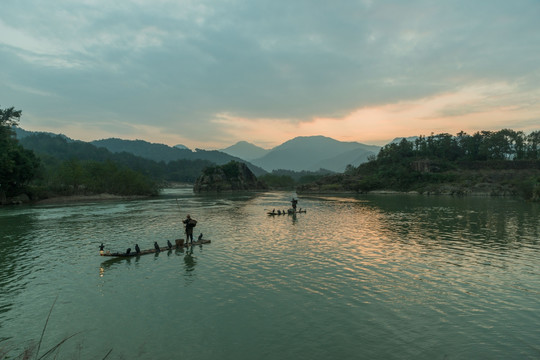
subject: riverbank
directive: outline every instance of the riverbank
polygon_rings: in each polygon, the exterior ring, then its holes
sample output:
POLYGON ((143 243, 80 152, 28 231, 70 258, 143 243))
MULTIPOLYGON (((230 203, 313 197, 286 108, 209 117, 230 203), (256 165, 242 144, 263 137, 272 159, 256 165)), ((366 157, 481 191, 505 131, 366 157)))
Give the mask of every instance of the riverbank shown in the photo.
POLYGON ((118 200, 130 200, 148 198, 149 196, 138 195, 124 196, 105 193, 101 193, 103 194, 83 195, 58 196, 40 200, 32 202, 34 204, 55 204, 68 203, 90 201, 118 200))
POLYGON ((35 200, 30 199, 28 195, 24 194, 14 197, 5 199, 0 205, 11 205, 34 204, 38 205, 49 204, 59 204, 92 201, 122 200, 129 200, 149 198, 152 196, 142 195, 130 195, 128 196, 111 194, 105 193, 99 194, 79 195, 57 196, 52 196, 47 198, 35 200))
POLYGON ((322 193, 337 193, 341 192, 363 194, 392 194, 403 193, 427 195, 435 195, 497 197, 514 197, 534 201, 540 201, 540 170, 534 169, 515 170, 511 169, 494 170, 490 169, 482 169, 478 170, 458 170, 435 173, 416 173, 416 179, 410 180, 408 184, 400 184, 397 178, 389 182, 390 177, 385 179, 375 178, 360 174, 338 174, 330 176, 313 183, 300 186, 296 190, 299 194, 322 193))
POLYGON ((512 191, 498 190, 488 187, 483 188, 467 189, 451 186, 443 186, 445 187, 433 188, 429 190, 421 191, 413 190, 409 191, 387 190, 375 190, 362 192, 361 191, 338 189, 316 189, 297 191, 297 193, 301 195, 324 194, 336 194, 357 195, 361 194, 378 195, 385 195, 389 196, 394 195, 430 196, 450 196, 473 197, 506 197, 534 201, 536 202, 540 200, 535 198, 526 199, 512 191))

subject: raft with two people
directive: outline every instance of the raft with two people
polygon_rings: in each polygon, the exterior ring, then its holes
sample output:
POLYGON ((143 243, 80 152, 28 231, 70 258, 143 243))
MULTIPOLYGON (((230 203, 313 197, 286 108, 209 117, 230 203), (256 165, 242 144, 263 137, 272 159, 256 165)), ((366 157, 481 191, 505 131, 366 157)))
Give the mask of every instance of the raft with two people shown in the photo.
POLYGON ((158 243, 154 242, 154 249, 141 250, 137 244, 135 244, 135 251, 129 248, 124 252, 112 252, 104 250, 105 247, 103 243, 99 246, 101 256, 120 257, 131 257, 143 255, 147 254, 158 253, 162 251, 170 251, 168 250, 187 248, 193 246, 211 243, 211 240, 207 239, 203 239, 203 235, 201 233, 196 241, 190 242, 186 242, 182 239, 176 239, 174 245, 167 239, 167 247, 160 247, 158 243))

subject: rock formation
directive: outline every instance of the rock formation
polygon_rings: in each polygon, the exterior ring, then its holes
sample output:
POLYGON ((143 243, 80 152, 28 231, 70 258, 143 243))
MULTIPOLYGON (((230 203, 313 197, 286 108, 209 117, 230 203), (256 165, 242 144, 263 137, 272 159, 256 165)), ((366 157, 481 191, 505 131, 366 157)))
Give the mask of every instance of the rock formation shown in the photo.
POLYGON ((234 161, 232 161, 224 165, 209 167, 203 170, 202 174, 196 181, 193 188, 194 192, 210 192, 233 191, 266 190, 267 188, 265 184, 257 179, 257 178, 246 165, 246 164, 234 161))

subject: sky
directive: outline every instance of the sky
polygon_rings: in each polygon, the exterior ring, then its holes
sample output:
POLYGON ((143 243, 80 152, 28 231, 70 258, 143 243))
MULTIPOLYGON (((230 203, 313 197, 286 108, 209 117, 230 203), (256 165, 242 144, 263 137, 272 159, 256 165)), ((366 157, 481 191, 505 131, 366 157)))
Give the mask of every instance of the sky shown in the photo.
POLYGON ((121 0, 1 0, 0 13, 0 108, 14 107, 23 111, 19 126, 25 130, 61 133, 75 139, 87 141, 109 138, 138 139, 171 145, 182 144, 190 148, 220 149, 243 140, 268 149, 298 136, 324 135, 338 140, 383 145, 398 137, 460 132, 495 131, 506 128, 529 133, 540 128, 540 0, 410 0, 335 0, 121 0))

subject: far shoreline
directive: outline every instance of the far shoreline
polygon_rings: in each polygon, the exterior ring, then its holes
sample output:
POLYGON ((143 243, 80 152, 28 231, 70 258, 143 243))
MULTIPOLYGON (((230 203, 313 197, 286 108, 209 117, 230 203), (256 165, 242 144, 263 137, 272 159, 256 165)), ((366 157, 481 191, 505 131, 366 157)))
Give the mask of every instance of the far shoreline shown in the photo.
POLYGON ((89 201, 96 201, 119 200, 131 200, 149 198, 153 196, 143 195, 117 195, 105 193, 100 194, 84 195, 55 196, 48 198, 30 202, 35 205, 59 204, 70 203, 75 203, 89 201))
MULTIPOLYGON (((327 189, 295 190, 298 196, 313 196, 344 195, 348 196, 355 195, 359 196, 366 195, 373 195, 390 196, 394 195, 427 196, 474 197, 482 197, 486 198, 491 197, 524 199, 518 195, 509 191, 496 191, 483 189, 467 190, 451 188, 438 189, 427 191, 400 191, 387 189, 373 190, 365 192, 359 192, 352 190, 333 190, 327 189)), ((27 195, 20 195, 16 197, 7 199, 0 206, 19 205, 25 204, 30 205, 47 205, 62 204, 81 203, 86 202, 123 200, 128 201, 142 199, 150 199, 160 195, 120 195, 105 193, 100 194, 76 195, 65 195, 53 196, 37 200, 31 200, 27 195)), ((182 184, 176 183, 166 187, 172 189, 189 187, 191 184, 182 184)), ((290 191, 282 189, 268 189, 267 191, 290 191)), ((232 190, 225 193, 233 193, 237 191, 232 190)), ((533 202, 537 201, 533 198, 533 202)))
POLYGON ((402 195, 426 197, 441 197, 480 198, 514 198, 519 200, 536 202, 534 200, 530 200, 524 199, 518 195, 508 192, 504 192, 474 191, 426 191, 422 192, 414 190, 408 191, 386 190, 373 190, 365 192, 359 192, 352 190, 311 190, 307 191, 305 190, 296 193, 300 196, 315 196, 348 195, 346 196, 355 195, 359 196, 372 195, 388 196, 397 195, 402 195))

